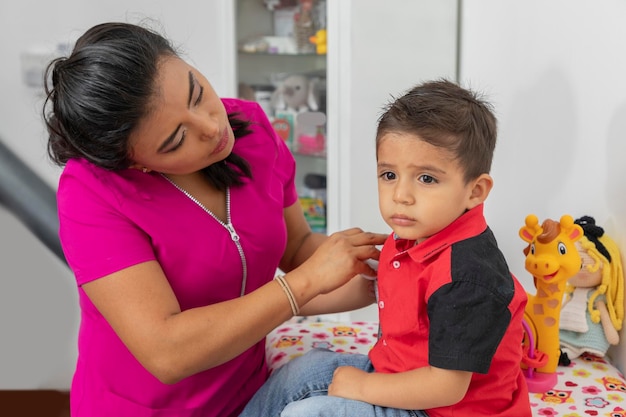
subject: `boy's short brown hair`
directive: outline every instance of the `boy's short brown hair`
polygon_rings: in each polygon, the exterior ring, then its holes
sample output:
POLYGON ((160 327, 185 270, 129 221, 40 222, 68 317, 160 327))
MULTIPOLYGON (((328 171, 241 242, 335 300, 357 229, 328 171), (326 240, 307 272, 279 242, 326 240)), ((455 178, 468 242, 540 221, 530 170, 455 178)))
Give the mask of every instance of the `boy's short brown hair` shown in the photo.
POLYGON ((398 132, 416 135, 429 144, 446 149, 453 154, 464 171, 464 178, 467 183, 484 173, 490 172, 497 135, 497 121, 491 105, 474 92, 463 88, 453 82, 443 79, 423 83, 411 89, 404 95, 388 104, 378 122, 376 141, 377 148, 382 135, 393 132, 398 132))

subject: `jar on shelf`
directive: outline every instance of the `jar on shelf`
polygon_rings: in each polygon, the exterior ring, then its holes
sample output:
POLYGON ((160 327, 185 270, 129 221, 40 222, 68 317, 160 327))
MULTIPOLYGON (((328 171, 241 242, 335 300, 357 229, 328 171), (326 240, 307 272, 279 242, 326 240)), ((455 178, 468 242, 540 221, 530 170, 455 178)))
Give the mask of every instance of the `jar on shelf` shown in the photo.
POLYGON ((316 30, 314 22, 313 14, 314 0, 300 0, 300 10, 295 16, 294 35, 295 33, 296 46, 298 53, 306 54, 309 53, 315 53, 315 45, 309 40, 315 36, 316 30))

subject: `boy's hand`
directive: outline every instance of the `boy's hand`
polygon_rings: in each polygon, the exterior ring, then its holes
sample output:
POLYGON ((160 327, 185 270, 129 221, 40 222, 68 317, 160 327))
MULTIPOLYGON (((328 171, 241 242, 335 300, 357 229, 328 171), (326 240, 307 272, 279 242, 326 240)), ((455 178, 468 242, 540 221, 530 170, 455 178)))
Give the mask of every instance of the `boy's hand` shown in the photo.
POLYGON ((334 372, 332 381, 328 388, 328 395, 355 400, 362 400, 363 396, 362 389, 363 384, 362 384, 369 374, 366 372, 357 368, 349 366, 343 366, 337 368, 334 372))
POLYGON ((405 372, 392 373, 366 372, 354 367, 345 366, 335 369, 332 382, 328 388, 328 395, 366 402, 383 407, 387 407, 410 410, 421 410, 449 406, 457 403, 466 395, 472 376, 472 372, 441 369, 430 366, 426 366, 405 372))

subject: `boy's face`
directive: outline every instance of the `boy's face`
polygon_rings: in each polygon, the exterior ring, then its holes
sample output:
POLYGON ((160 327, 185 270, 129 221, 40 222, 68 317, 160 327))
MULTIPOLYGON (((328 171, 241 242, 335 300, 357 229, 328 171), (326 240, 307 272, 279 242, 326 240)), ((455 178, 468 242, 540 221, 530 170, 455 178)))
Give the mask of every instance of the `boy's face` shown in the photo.
POLYGON ((400 238, 421 241, 442 230, 466 211, 474 207, 485 199, 476 199, 475 181, 465 184, 463 171, 450 152, 424 142, 419 136, 397 132, 389 132, 380 138, 377 153, 377 164, 379 207, 384 220, 400 238))

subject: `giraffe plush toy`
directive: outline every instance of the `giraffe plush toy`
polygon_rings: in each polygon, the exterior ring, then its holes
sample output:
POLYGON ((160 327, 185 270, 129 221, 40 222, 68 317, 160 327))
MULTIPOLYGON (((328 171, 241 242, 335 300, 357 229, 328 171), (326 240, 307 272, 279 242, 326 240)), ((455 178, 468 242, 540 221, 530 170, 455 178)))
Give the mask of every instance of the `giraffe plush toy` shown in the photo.
POLYGON ((567 280, 579 272, 581 265, 581 258, 575 244, 583 235, 583 231, 570 215, 563 215, 559 222, 547 218, 540 226, 537 216, 531 214, 526 217, 524 226, 519 231, 520 237, 529 244, 524 250, 525 257, 525 269, 533 276, 536 289, 535 294, 528 294, 528 301, 525 311, 525 326, 527 330, 527 336, 524 341, 525 358, 522 365, 527 369, 526 373, 529 391, 534 392, 542 392, 552 388, 556 382, 556 368, 560 357, 559 329, 560 311, 567 280))

